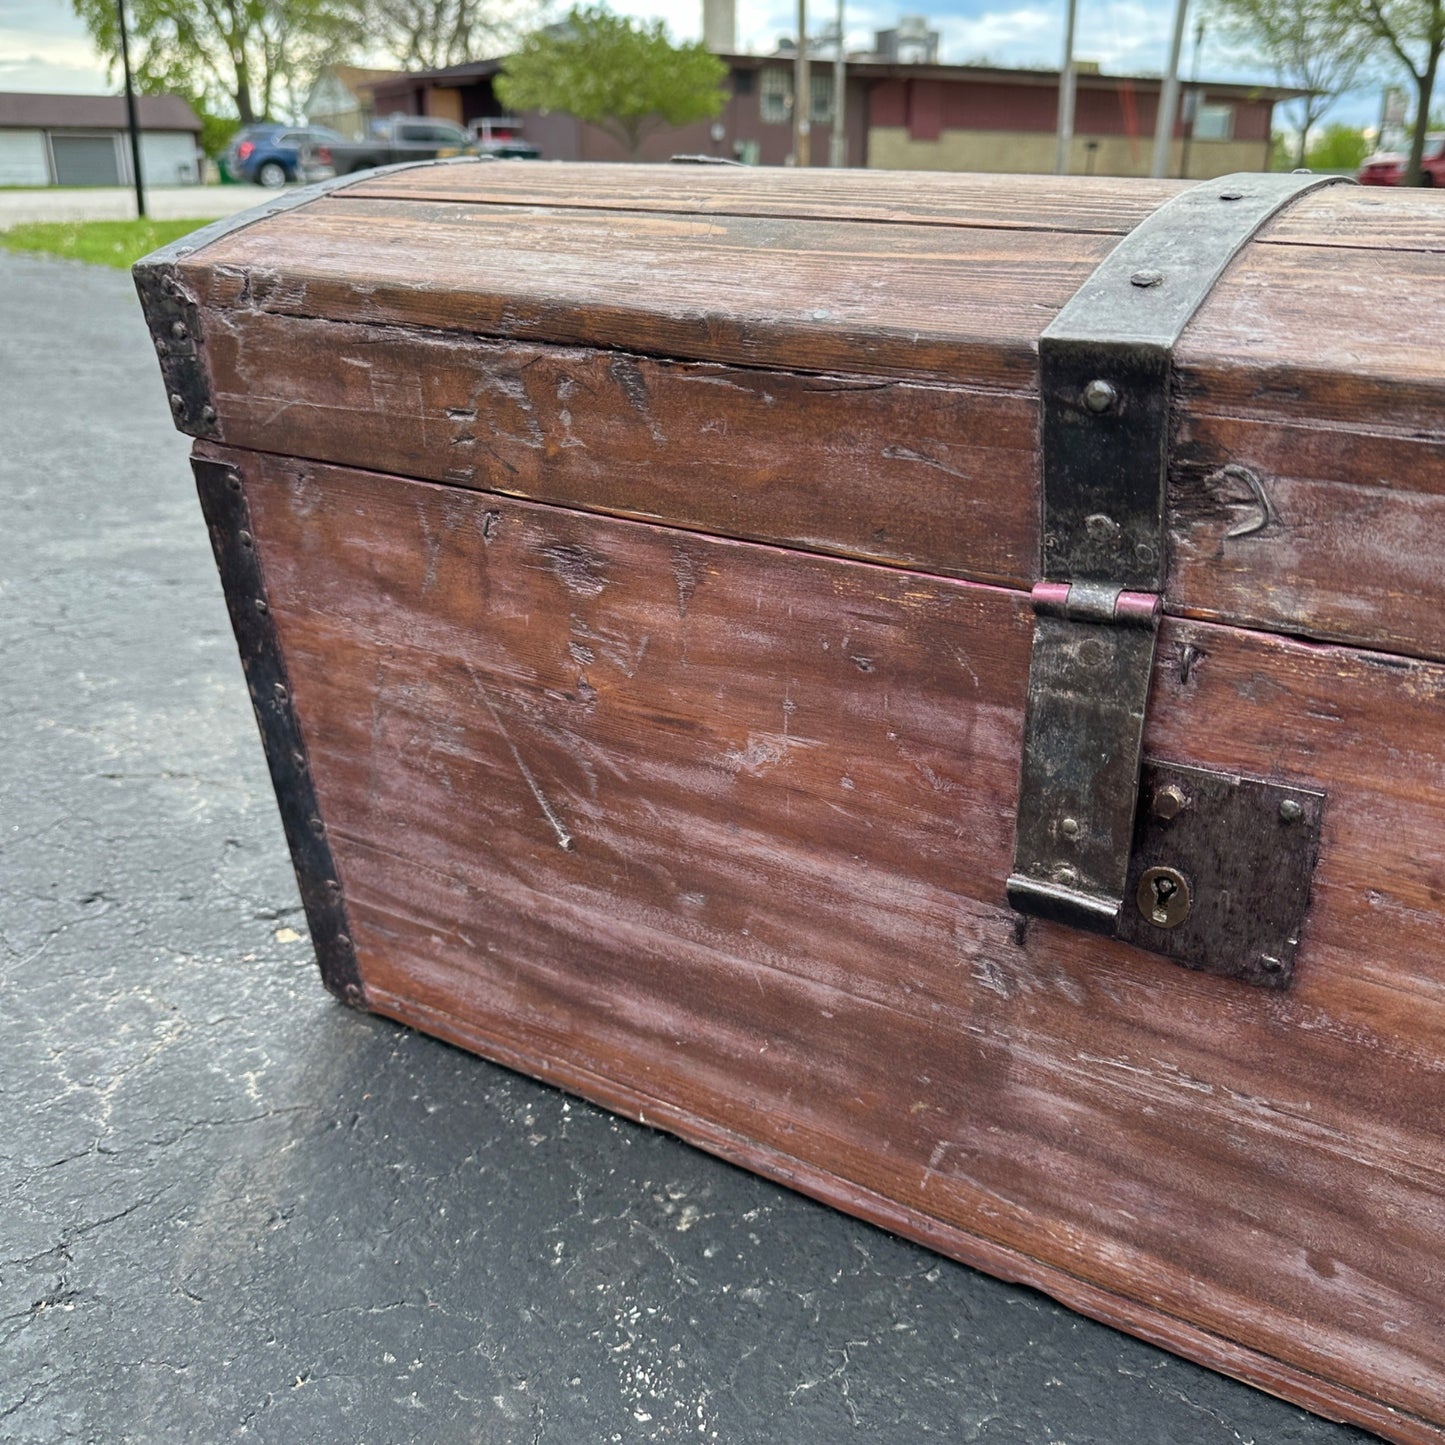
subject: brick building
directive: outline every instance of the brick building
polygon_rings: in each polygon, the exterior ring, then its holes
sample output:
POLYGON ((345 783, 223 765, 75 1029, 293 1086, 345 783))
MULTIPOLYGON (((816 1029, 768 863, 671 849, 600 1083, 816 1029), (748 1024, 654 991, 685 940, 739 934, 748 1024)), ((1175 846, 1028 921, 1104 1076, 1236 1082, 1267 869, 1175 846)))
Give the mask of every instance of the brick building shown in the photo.
MULTIPOLYGON (((1058 72, 868 60, 849 61, 845 102, 848 165, 921 170, 1047 172, 1053 169, 1059 78, 1058 72)), ((655 132, 643 143, 642 158, 661 161, 677 153, 708 154, 768 165, 789 163, 792 150, 793 67, 787 55, 760 57, 732 53, 719 56, 728 67, 727 101, 718 121, 655 132)), ((1176 123, 1171 172, 1196 177, 1270 167, 1272 107, 1296 91, 1212 81, 1185 87, 1187 120, 1176 123)), ((1078 75, 1072 170, 1080 174, 1147 175, 1161 84, 1153 78, 1084 73, 1078 75)), ((462 124, 503 113, 492 86, 505 61, 494 59, 445 69, 402 74, 373 84, 374 111, 379 118, 396 113, 439 116, 462 124)), ((548 159, 613 161, 627 159, 621 145, 601 131, 561 112, 523 115, 526 135, 548 159)), ((820 56, 811 69, 812 164, 826 165, 833 98, 832 62, 820 56)))

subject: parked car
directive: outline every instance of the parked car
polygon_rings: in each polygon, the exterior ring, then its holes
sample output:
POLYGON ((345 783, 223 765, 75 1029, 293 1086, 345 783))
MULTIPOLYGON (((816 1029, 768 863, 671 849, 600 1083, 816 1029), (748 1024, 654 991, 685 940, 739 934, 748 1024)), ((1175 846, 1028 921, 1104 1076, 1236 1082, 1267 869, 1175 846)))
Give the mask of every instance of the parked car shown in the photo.
POLYGON ((327 170, 343 175, 400 162, 477 154, 477 148, 468 132, 451 122, 424 117, 396 116, 386 121, 375 123, 371 136, 361 141, 348 141, 338 137, 310 147, 305 162, 319 171, 327 170))
POLYGON ((540 148, 522 138, 522 121, 509 117, 490 117, 471 120, 468 127, 477 155, 504 159, 540 159, 540 148))
MULTIPOLYGON (((1403 185, 1408 158, 1405 154, 1393 152, 1380 152, 1366 158, 1357 175, 1359 182, 1366 185, 1403 185)), ((1445 186, 1445 132, 1427 134, 1421 163, 1422 173, 1421 183, 1426 186, 1445 186)))
POLYGON ((293 181, 320 179, 306 158, 307 153, 345 139, 336 132, 320 126, 288 126, 276 123, 259 123, 245 126, 238 131, 223 157, 222 165, 234 179, 252 182, 267 188, 276 188, 293 181))

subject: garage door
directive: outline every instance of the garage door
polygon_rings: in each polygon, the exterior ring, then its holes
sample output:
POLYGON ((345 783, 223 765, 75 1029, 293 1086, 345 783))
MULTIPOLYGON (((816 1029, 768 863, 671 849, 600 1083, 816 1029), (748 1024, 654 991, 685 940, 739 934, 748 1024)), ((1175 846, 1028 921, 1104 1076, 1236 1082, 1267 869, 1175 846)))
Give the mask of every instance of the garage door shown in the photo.
POLYGON ((75 186, 120 185, 121 181, 118 143, 114 135, 94 136, 66 136, 51 134, 51 145, 57 184, 75 186))

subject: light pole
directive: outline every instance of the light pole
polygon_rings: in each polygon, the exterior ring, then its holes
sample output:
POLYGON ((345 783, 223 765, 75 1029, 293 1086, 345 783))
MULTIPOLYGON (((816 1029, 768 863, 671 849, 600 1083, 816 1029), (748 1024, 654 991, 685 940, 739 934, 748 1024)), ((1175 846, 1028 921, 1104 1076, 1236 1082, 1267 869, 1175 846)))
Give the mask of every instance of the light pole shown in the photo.
POLYGON ((1067 0, 1067 11, 1063 63, 1061 69, 1057 125, 1055 173, 1061 175, 1068 174, 1071 168, 1071 156, 1075 111, 1076 73, 1074 63, 1074 44, 1077 0, 1067 0))
POLYGON ((842 168, 847 166, 847 146, 845 129, 846 109, 846 61, 844 31, 845 17, 845 0, 837 0, 837 47, 834 65, 833 124, 831 142, 830 165, 835 168, 842 168))
POLYGON ((147 216, 141 166, 139 131, 133 77, 130 62, 124 0, 117 0, 121 53, 123 66, 130 151, 138 217, 143 219, 147 216))
POLYGON ((808 50, 806 0, 797 0, 797 42, 794 83, 794 163, 796 167, 807 167, 811 164, 810 149, 811 112, 810 78, 808 50))
POLYGON ((1179 92, 1178 68, 1187 16, 1188 0, 1177 0, 1169 62, 1161 90, 1150 175, 1157 178, 1163 178, 1168 171, 1173 131, 1178 108, 1179 92))

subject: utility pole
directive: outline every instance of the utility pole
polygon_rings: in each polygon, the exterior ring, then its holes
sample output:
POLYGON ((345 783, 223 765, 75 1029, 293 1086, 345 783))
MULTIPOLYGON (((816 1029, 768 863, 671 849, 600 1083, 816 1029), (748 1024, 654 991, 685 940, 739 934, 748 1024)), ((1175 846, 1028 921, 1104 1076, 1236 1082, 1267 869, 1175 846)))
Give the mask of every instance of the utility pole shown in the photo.
POLYGON ((138 217, 144 219, 147 214, 141 168, 139 131, 133 77, 130 63, 125 12, 125 0, 117 0, 117 6, 125 88, 129 142, 138 217))
POLYGON ((1168 173, 1172 138, 1179 98, 1178 69, 1187 17, 1188 0, 1177 0, 1168 68, 1162 85, 1157 120, 1150 176, 1161 178, 1168 173))
POLYGON ((794 79, 794 166, 805 168, 810 165, 811 93, 807 30, 806 0, 797 0, 797 42, 794 79))
POLYGON ((830 165, 834 168, 844 168, 847 164, 847 145, 845 128, 846 112, 846 60, 844 31, 845 17, 845 0, 837 0, 837 46, 834 67, 833 125, 831 138, 830 165))
POLYGON ((1198 112, 1201 99, 1198 83, 1200 52, 1206 31, 1206 21, 1202 16, 1197 22, 1194 35, 1194 45, 1189 94, 1185 98, 1185 111, 1186 129, 1182 144, 1181 164, 1180 168, 1181 178, 1188 178, 1192 142, 1197 125, 1198 112))
POLYGON ((1058 108, 1055 173, 1062 175, 1070 173, 1075 110, 1076 76, 1074 61, 1074 44, 1077 0, 1066 0, 1067 12, 1063 59, 1061 70, 1058 108))

